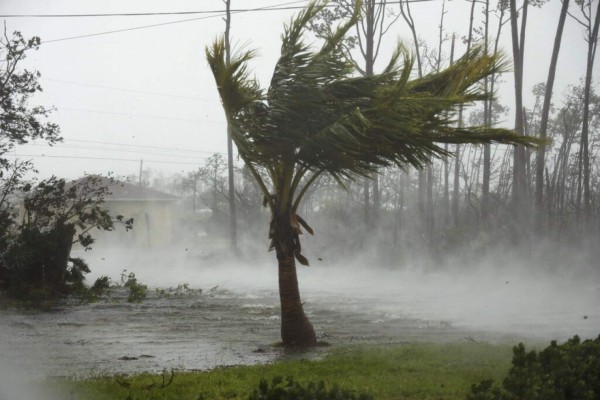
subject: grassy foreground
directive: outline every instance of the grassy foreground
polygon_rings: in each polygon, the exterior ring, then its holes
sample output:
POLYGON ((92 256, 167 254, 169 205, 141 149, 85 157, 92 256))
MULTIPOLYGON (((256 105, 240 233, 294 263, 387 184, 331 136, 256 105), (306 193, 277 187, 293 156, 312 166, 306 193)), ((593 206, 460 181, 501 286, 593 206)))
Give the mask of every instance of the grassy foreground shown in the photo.
POLYGON ((266 365, 244 366, 216 369, 204 372, 176 372, 172 384, 165 388, 146 388, 152 384, 161 384, 161 376, 142 374, 127 378, 128 389, 124 387, 111 377, 55 383, 70 394, 69 398, 75 400, 175 399, 179 400, 216 399, 246 399, 262 379, 270 380, 276 376, 293 376, 297 382, 315 382, 324 381, 328 387, 337 384, 340 388, 370 393, 376 400, 391 399, 464 399, 472 384, 490 378, 501 381, 509 369, 512 355, 512 346, 465 342, 449 344, 411 344, 388 346, 359 346, 333 350, 324 359, 316 361, 303 360, 283 361, 266 365))

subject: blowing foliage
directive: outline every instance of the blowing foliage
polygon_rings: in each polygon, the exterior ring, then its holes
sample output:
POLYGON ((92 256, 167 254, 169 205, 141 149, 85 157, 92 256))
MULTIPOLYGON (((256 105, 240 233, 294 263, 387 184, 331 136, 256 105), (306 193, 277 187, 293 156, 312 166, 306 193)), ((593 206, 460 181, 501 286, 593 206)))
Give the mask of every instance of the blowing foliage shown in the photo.
POLYGON ((444 143, 521 143, 531 145, 535 141, 506 130, 475 126, 457 128, 452 114, 460 105, 488 98, 487 94, 477 87, 476 82, 505 68, 501 56, 487 56, 481 48, 470 50, 450 68, 412 80, 413 58, 402 46, 398 46, 381 73, 363 77, 343 52, 343 40, 348 32, 359 20, 362 3, 358 0, 349 19, 334 29, 315 47, 307 45, 303 39, 312 19, 316 18, 328 2, 319 0, 312 2, 284 28, 280 57, 276 64, 269 87, 264 90, 255 79, 250 78, 247 65, 254 55, 253 51, 241 52, 228 59, 224 39, 217 39, 205 52, 214 76, 234 143, 241 158, 259 186, 272 216, 269 230, 270 250, 275 250, 278 262, 279 285, 282 319, 281 333, 284 346, 314 346, 317 341, 313 327, 304 312, 298 286, 295 261, 308 266, 308 260, 303 256, 299 235, 305 230, 313 234, 312 228, 297 213, 299 205, 310 186, 322 175, 330 176, 343 186, 345 181, 369 176, 382 167, 392 166, 421 168, 433 158, 449 155, 440 145, 444 143))
POLYGON ((474 47, 448 68, 416 79, 411 79, 415 58, 399 44, 382 73, 361 77, 351 61, 345 57, 341 42, 360 17, 361 2, 357 1, 352 16, 335 29, 314 48, 304 42, 303 36, 310 22, 326 5, 327 1, 313 1, 287 25, 282 36, 281 53, 268 88, 263 90, 258 81, 250 77, 248 63, 255 55, 254 51, 239 52, 226 62, 224 39, 218 39, 205 52, 215 78, 226 116, 232 128, 232 135, 240 156, 258 183, 272 212, 277 215, 291 207, 292 224, 298 233, 301 225, 310 230, 301 220, 295 221, 295 213, 307 189, 320 175, 328 174, 343 185, 345 180, 370 176, 380 168, 390 166, 423 168, 432 158, 449 156, 442 143, 520 143, 532 145, 536 140, 515 135, 512 131, 481 126, 458 127, 454 116, 458 106, 490 98, 476 83, 487 77, 506 70, 506 63, 502 55, 486 55, 481 47, 474 47))
POLYGON ((90 176, 71 182, 53 176, 45 180, 27 179, 28 174, 37 172, 30 161, 10 160, 8 153, 16 147, 38 139, 45 140, 50 146, 61 141, 59 126, 47 120, 52 109, 39 106, 30 106, 29 101, 37 93, 42 91, 39 72, 23 69, 20 65, 30 50, 37 50, 41 42, 39 36, 27 40, 16 30, 10 37, 5 30, 4 35, 0 37, 0 296, 5 295, 31 303, 41 303, 61 298, 68 295, 92 296, 102 289, 102 282, 98 281, 89 292, 84 282, 85 276, 90 270, 82 258, 71 256, 72 245, 77 244, 87 251, 94 242, 92 231, 97 229, 109 231, 114 229, 115 224, 123 224, 127 230, 132 227, 133 220, 118 216, 111 216, 104 204, 105 197, 110 194, 101 177, 90 176))
POLYGON ((33 185, 29 182, 23 186, 20 193, 22 206, 18 213, 0 220, 5 226, 0 243, 0 292, 5 291, 11 297, 34 303, 61 298, 67 295, 85 296, 89 294, 85 282, 85 275, 91 271, 83 258, 71 256, 72 245, 77 244, 87 251, 95 241, 91 233, 94 229, 109 231, 114 229, 116 224, 123 224, 127 230, 132 228, 133 219, 126 219, 122 216, 113 217, 104 205, 105 197, 110 194, 108 188, 103 185, 103 179, 97 176, 88 176, 77 181, 67 182, 63 179, 52 177, 33 185))

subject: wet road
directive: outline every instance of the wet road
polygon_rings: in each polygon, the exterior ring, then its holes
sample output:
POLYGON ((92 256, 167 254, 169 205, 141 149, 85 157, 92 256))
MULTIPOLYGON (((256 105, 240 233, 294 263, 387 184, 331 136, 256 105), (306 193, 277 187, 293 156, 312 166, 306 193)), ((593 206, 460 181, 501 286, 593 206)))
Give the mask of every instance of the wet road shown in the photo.
MULTIPOLYGON (((30 377, 69 376, 80 377, 146 371, 160 371, 172 368, 195 370, 224 365, 263 363, 290 356, 274 344, 279 341, 279 317, 278 296, 271 282, 258 277, 257 284, 232 280, 233 275, 220 271, 218 275, 203 274, 201 280, 212 285, 202 287, 202 293, 180 290, 179 295, 161 296, 151 289, 144 303, 127 304, 125 292, 115 291, 109 299, 86 305, 66 306, 51 312, 29 312, 0 309, 0 348, 2 373, 25 374, 30 377)), ((438 275, 390 275, 388 279, 371 281, 366 277, 334 287, 329 282, 342 279, 336 270, 303 276, 305 308, 321 340, 336 346, 351 343, 396 343, 420 341, 455 341, 468 340, 516 342, 524 337, 536 340, 565 339, 576 333, 584 337, 596 337, 600 332, 600 290, 593 285, 577 288, 578 298, 562 284, 520 282, 512 283, 501 278, 458 279, 450 283, 447 277, 438 275)), ((189 273, 186 278, 196 281, 189 273)))

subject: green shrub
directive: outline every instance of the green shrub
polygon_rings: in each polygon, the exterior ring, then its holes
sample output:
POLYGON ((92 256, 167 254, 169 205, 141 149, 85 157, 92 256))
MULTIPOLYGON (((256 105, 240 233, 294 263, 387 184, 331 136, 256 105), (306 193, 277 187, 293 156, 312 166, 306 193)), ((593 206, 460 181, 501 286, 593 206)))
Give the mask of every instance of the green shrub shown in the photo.
POLYGON ((110 278, 107 276, 100 276, 89 289, 91 298, 96 299, 101 297, 106 294, 110 293, 110 286, 111 288, 110 278))
POLYGON ((356 393, 340 389, 336 386, 328 390, 322 381, 318 383, 310 383, 303 385, 294 381, 292 377, 285 378, 279 377, 275 377, 271 385, 265 380, 261 380, 258 388, 249 396, 249 400, 301 400, 305 399, 318 400, 371 400, 373 397, 365 393, 356 394, 356 393))
POLYGON ((128 298, 128 302, 133 303, 135 302, 138 303, 145 299, 147 295, 147 286, 139 283, 134 273, 130 272, 127 276, 127 280, 125 282, 123 274, 121 278, 124 282, 123 286, 129 290, 128 298))
POLYGON ((484 381, 472 387, 471 393, 467 396, 467 400, 511 400, 516 399, 539 400, 600 400, 600 336, 593 340, 581 341, 577 335, 560 346, 556 341, 552 341, 550 346, 539 352, 533 351, 527 352, 523 344, 514 347, 512 365, 507 376, 504 380, 501 388, 494 386, 492 381, 484 381))
POLYGON ((9 297, 30 305, 44 304, 70 297, 84 300, 91 296, 85 282, 85 275, 91 271, 83 259, 71 257, 72 245, 78 242, 86 251, 91 249, 94 239, 90 233, 94 229, 112 231, 117 224, 123 224, 126 230, 132 229, 133 219, 125 220, 123 216, 112 217, 103 205, 105 197, 109 194, 108 188, 113 182, 112 178, 106 178, 98 176, 87 176, 79 180, 68 182, 63 179, 52 177, 34 185, 30 183, 24 184, 20 191, 23 197, 21 215, 0 207, 0 292, 6 293, 9 297))

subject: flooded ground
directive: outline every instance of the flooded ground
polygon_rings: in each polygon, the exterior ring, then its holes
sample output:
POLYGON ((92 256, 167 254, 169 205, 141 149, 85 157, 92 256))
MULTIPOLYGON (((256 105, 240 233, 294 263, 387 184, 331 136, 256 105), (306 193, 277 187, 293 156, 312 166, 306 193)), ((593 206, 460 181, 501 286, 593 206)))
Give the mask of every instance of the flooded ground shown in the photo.
MULTIPOLYGON (((222 365, 247 364, 270 361, 286 356, 281 348, 273 345, 279 340, 279 310, 277 293, 270 290, 232 291, 217 286, 202 293, 160 298, 152 290, 148 299, 139 304, 128 304, 123 293, 115 294, 112 300, 86 305, 67 307, 52 312, 28 313, 5 311, 0 313, 0 349, 3 363, 39 376, 82 376, 147 371, 160 371, 164 368, 193 369, 204 369, 222 365)), ((306 294, 312 299, 304 305, 320 339, 335 345, 355 342, 384 343, 423 340, 456 340, 466 336, 465 331, 452 327, 450 322, 414 319, 376 307, 382 301, 364 297, 348 297, 321 292, 306 294)))
MULTIPOLYGON (((22 373, 38 378, 53 376, 88 376, 161 370, 173 368, 195 370, 224 365, 261 363, 294 356, 273 345, 279 341, 279 314, 276 269, 271 267, 249 269, 220 267, 191 269, 173 264, 166 268, 139 268, 134 271, 141 282, 171 291, 171 295, 160 295, 150 288, 148 298, 140 304, 128 304, 122 292, 114 292, 110 299, 91 304, 64 307, 50 312, 29 312, 0 309, 0 352, 4 375, 22 373), (177 283, 187 282, 190 288, 202 289, 201 293, 182 289, 176 294, 177 283)), ((328 268, 310 268, 299 271, 305 307, 320 339, 336 346, 352 343, 398 343, 420 341, 504 341, 565 339, 575 334, 591 338, 600 335, 600 286, 592 280, 572 282, 567 279, 552 282, 525 278, 512 274, 491 275, 418 273, 328 268)), ((111 268, 94 268, 97 274, 119 275, 120 269, 115 262, 111 268)), ((121 266, 131 266, 122 260, 121 266)))

